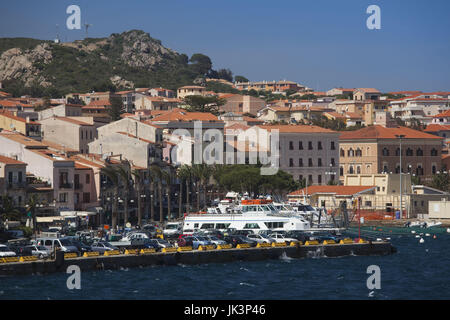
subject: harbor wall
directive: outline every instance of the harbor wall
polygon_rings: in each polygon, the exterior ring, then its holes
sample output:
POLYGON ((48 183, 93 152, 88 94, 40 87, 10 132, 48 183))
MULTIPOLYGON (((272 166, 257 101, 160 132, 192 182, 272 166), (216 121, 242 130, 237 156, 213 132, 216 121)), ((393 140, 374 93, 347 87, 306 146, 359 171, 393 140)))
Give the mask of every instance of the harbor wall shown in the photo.
POLYGON ((393 253, 397 250, 388 242, 373 242, 371 243, 337 244, 282 247, 235 249, 201 251, 197 250, 180 252, 143 254, 133 255, 126 255, 87 257, 82 257, 67 259, 61 254, 54 260, 45 260, 28 262, 8 263, 0 264, 0 275, 12 276, 13 275, 22 275, 45 274, 59 272, 65 272, 70 265, 75 265, 79 266, 81 271, 104 270, 113 270, 123 268, 185 264, 220 263, 224 263, 236 261, 257 261, 273 259, 278 259, 283 256, 291 258, 332 257, 337 257, 354 255, 358 256, 377 255, 388 255, 393 253))

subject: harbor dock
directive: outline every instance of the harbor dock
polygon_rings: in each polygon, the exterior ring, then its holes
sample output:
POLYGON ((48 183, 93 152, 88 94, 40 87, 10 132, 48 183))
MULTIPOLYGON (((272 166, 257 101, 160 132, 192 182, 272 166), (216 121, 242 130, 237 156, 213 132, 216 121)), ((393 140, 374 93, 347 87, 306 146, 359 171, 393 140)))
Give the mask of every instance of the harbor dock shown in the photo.
POLYGON ((5 276, 46 274, 60 272, 65 272, 70 265, 78 265, 81 271, 114 270, 125 268, 185 264, 226 263, 236 261, 258 261, 284 258, 282 257, 295 258, 328 257, 386 255, 395 253, 396 249, 390 242, 380 241, 365 241, 361 243, 313 243, 297 244, 266 247, 238 248, 195 250, 169 250, 169 252, 154 252, 148 253, 136 251, 105 256, 76 257, 72 258, 64 257, 64 253, 58 251, 55 259, 31 261, 13 262, 3 261, 0 265, 0 275, 5 276))

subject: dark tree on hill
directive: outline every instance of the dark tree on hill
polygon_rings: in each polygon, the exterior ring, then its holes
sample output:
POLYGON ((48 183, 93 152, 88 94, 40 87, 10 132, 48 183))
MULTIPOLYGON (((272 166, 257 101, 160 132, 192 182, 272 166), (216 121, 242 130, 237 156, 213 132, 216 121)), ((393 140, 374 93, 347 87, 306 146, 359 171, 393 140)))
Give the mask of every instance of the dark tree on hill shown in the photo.
POLYGON ((218 77, 219 79, 223 79, 232 82, 233 80, 233 75, 231 70, 229 69, 220 69, 217 71, 218 77))
POLYGON ((110 117, 111 115, 112 121, 116 121, 121 119, 120 115, 123 113, 123 106, 122 99, 119 97, 114 97, 110 99, 111 105, 109 112, 110 117))
POLYGON ((209 112, 218 115, 219 113, 219 107, 225 104, 227 100, 213 96, 208 96, 193 95, 189 96, 185 96, 184 100, 188 106, 186 110, 193 112, 209 112))
POLYGON ((191 56, 190 60, 191 64, 190 66, 194 72, 198 74, 205 75, 210 71, 212 67, 212 63, 210 58, 208 56, 198 53, 196 53, 191 56))
POLYGON ((238 75, 234 77, 235 82, 249 82, 249 81, 246 77, 238 75))

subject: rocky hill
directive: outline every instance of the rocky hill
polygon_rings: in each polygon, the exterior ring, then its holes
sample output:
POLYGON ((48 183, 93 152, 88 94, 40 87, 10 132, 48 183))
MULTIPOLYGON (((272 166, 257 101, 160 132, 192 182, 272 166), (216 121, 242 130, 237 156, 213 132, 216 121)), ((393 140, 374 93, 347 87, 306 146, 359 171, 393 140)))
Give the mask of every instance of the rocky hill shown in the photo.
POLYGON ((150 87, 161 86, 173 89, 183 85, 192 84, 195 80, 211 71, 210 59, 204 55, 196 54, 197 58, 189 60, 187 55, 178 53, 163 46, 159 40, 151 38, 149 34, 139 30, 132 30, 118 34, 112 34, 106 38, 93 38, 67 43, 55 43, 50 41, 22 38, 0 38, 0 80, 3 84, 4 90, 8 91, 15 95, 30 94, 36 96, 43 95, 57 97, 69 92, 76 92, 118 90, 136 87, 150 87), (206 59, 209 63, 201 65, 206 59))

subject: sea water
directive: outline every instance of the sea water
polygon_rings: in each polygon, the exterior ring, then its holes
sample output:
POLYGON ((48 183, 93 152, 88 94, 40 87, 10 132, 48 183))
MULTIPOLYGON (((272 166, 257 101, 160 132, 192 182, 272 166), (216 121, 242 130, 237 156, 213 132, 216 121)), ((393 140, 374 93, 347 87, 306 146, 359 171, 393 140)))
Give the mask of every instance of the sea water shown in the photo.
POLYGON ((387 299, 450 299, 450 235, 440 235, 434 240, 431 235, 421 244, 417 238, 401 236, 392 237, 392 243, 398 249, 397 253, 387 256, 352 256, 337 258, 318 257, 303 259, 293 259, 282 255, 279 259, 253 262, 212 263, 199 265, 158 266, 135 268, 126 268, 119 270, 81 272, 81 289, 68 289, 66 283, 70 274, 62 273, 43 275, 0 277, 0 299, 185 299, 189 300, 222 299, 387 299), (381 289, 369 290, 366 281, 372 275, 367 273, 367 268, 372 265, 379 266, 381 289))

